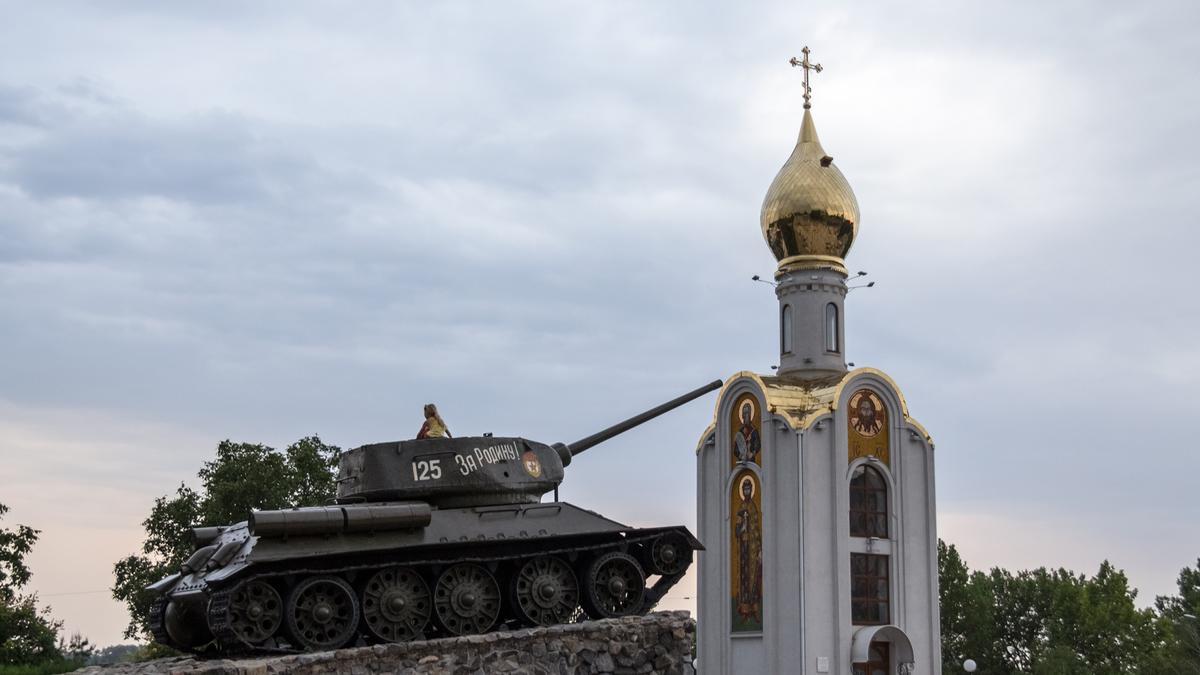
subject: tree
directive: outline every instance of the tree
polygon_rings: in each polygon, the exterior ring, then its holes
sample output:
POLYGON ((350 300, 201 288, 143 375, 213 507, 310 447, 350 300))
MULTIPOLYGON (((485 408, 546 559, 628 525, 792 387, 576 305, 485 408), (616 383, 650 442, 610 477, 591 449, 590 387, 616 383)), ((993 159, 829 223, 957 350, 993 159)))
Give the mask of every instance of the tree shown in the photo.
POLYGON ((968 656, 967 642, 974 633, 973 627, 969 625, 969 620, 974 615, 969 606, 969 596, 971 589, 968 584, 970 572, 955 547, 939 539, 938 544, 938 557, 940 620, 943 660, 946 664, 963 662, 968 656))
POLYGON ((118 561, 114 567, 115 582, 112 590, 114 598, 125 603, 132 619, 123 633, 126 638, 145 637, 149 633, 148 617, 155 596, 145 587, 177 570, 187 557, 192 547, 188 538, 190 524, 201 522, 200 495, 181 483, 173 499, 165 496, 157 498, 149 516, 143 522, 146 538, 142 546, 142 555, 132 555, 118 561))
MULTIPOLYGON (((38 539, 39 531, 20 524, 14 529, 0 529, 0 664, 7 665, 37 664, 63 660, 58 641, 58 634, 62 624, 48 617, 49 609, 38 610, 36 594, 21 594, 20 590, 30 579, 31 573, 25 561, 38 539)), ((0 518, 9 511, 8 507, 0 503, 0 518)))
MULTIPOLYGON (((18 525, 16 530, 0 529, 0 600, 9 601, 15 597, 18 589, 26 584, 30 578, 31 573, 24 561, 25 556, 31 551, 38 538, 40 532, 24 525, 18 525)), ((10 510, 6 505, 0 504, 0 520, 10 510)))
POLYGON ((67 661, 79 664, 87 663, 97 652, 96 647, 87 639, 77 632, 73 632, 69 640, 59 639, 58 648, 60 652, 67 661))
POLYGON ((38 610, 36 594, 14 596, 11 600, 0 603, 0 664, 9 665, 35 664, 60 660, 61 654, 58 648, 58 633, 61 628, 61 622, 50 619, 45 612, 38 610))
POLYGON ((110 646, 96 650, 88 660, 88 665, 106 665, 129 662, 133 659, 140 649, 138 645, 130 644, 121 644, 110 646))
POLYGON ((189 530, 195 526, 226 525, 245 520, 251 509, 273 509, 324 504, 335 495, 335 471, 340 448, 324 444, 316 435, 298 440, 281 452, 260 444, 235 443, 226 439, 217 445, 215 460, 204 462, 197 475, 201 486, 199 492, 181 483, 173 496, 163 496, 156 499, 148 517, 142 522, 146 536, 139 554, 129 555, 115 564, 113 596, 126 604, 131 619, 124 633, 127 638, 148 638, 148 614, 155 598, 145 587, 176 571, 193 551, 189 530))
POLYGON ((1073 649, 1059 645, 1048 649, 1041 655, 1033 666, 1032 675, 1092 675, 1092 672, 1084 659, 1073 649))
POLYGON ((1200 675, 1200 559, 1198 559, 1195 568, 1184 567, 1177 578, 1178 596, 1159 596, 1156 600, 1155 604, 1169 637, 1168 643, 1164 649, 1163 661, 1169 663, 1174 670, 1170 671, 1184 675, 1200 675))
POLYGON ((952 669, 969 657, 975 660, 982 675, 1073 675, 1077 673, 1108 675, 1166 673, 1163 651, 1169 636, 1159 616, 1152 610, 1140 610, 1135 606, 1136 590, 1130 588, 1125 574, 1105 561, 1093 578, 1063 570, 1038 569, 1013 573, 996 567, 987 573, 970 572, 953 546, 939 545, 939 572, 941 600, 943 664, 952 669))

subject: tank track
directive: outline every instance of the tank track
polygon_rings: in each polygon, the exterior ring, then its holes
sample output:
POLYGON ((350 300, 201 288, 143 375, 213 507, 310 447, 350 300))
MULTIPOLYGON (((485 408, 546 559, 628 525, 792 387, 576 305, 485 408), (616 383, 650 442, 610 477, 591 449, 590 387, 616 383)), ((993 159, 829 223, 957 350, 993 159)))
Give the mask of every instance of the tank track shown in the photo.
POLYGON ((243 651, 249 647, 234 632, 228 618, 228 608, 232 594, 232 589, 225 589, 211 593, 206 613, 208 626, 213 635, 218 650, 224 653, 243 651))
POLYGON ((178 648, 167 631, 165 625, 165 611, 166 607, 169 602, 169 598, 165 597, 160 597, 155 600, 151 606, 148 618, 148 626, 155 642, 178 650, 178 648))
MULTIPOLYGON (((239 578, 222 588, 211 591, 206 614, 209 627, 214 637, 215 653, 222 654, 302 653, 300 650, 249 644, 236 634, 228 620, 228 609, 233 590, 242 583, 282 577, 312 575, 335 575, 379 569, 396 563, 373 563, 330 567, 289 568, 266 571, 239 578)), ((579 545, 502 555, 411 560, 397 563, 407 567, 427 567, 468 562, 484 565, 501 562, 511 562, 535 556, 602 553, 607 550, 626 550, 635 545, 647 543, 673 530, 666 528, 661 530, 592 545, 579 545)), ((646 586, 642 605, 633 615, 643 615, 651 611, 670 589, 686 575, 689 565, 674 575, 663 575, 651 586, 646 586)), ((587 615, 578 607, 577 616, 586 621, 587 615)))

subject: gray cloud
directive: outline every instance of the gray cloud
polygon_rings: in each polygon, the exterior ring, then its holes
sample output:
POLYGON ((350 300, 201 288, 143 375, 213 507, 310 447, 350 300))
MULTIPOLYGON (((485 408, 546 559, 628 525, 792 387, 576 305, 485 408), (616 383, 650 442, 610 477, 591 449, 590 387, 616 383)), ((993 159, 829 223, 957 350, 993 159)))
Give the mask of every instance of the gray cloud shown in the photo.
POLYGON ((0 85, 0 122, 13 125, 30 126, 40 126, 44 123, 49 111, 44 109, 36 94, 36 90, 32 87, 21 87, 0 85))
POLYGON ((293 184, 302 179, 295 173, 306 168, 304 158, 289 156, 280 149, 263 148, 241 120, 232 115, 210 114, 171 125, 155 125, 126 115, 57 128, 51 137, 17 154, 11 174, 14 183, 37 198, 76 198, 105 200, 140 197, 155 197, 201 203, 239 203, 269 197, 276 183, 293 184))
MULTIPOLYGON (((489 431, 568 441, 716 376, 775 363, 775 299, 748 277, 774 268, 757 226, 758 207, 798 128, 800 93, 785 60, 807 41, 827 67, 816 83, 816 121, 823 141, 856 189, 865 220, 849 262, 880 282, 847 301, 850 359, 892 372, 939 445, 939 506, 973 564, 1093 564, 1118 553, 1145 597, 1170 590, 1172 571, 1198 554, 1175 537, 1146 543, 1146 527, 1185 530, 1197 517, 1188 482, 1199 468, 1185 430, 1200 373, 1196 298, 1189 285, 1197 189, 1191 4, 1133 6, 1063 2, 995 6, 871 5, 814 12, 779 2, 761 6, 608 4, 409 7, 367 3, 351 11, 301 3, 286 14, 240 6, 72 5, 26 9, 21 27, 0 27, 0 206, 0 422, 10 420, 6 452, 58 452, 41 493, 70 499, 84 471, 120 488, 122 508, 173 489, 226 437, 283 445, 313 431, 345 446, 411 434, 422 403, 435 399, 457 433, 489 431), (1022 529, 1032 532, 1006 559, 971 528, 1022 529), (80 447, 91 430, 101 451, 80 447)), ((705 400, 580 458, 563 490, 571 500, 630 522, 694 521, 693 444, 712 413, 705 400)), ((42 518, 30 492, 20 492, 15 518, 42 518)), ((139 516, 123 516, 123 537, 136 540, 139 516)), ((36 524, 49 532, 72 521, 61 513, 36 524)), ((47 478, 28 460, 14 479, 47 478)))

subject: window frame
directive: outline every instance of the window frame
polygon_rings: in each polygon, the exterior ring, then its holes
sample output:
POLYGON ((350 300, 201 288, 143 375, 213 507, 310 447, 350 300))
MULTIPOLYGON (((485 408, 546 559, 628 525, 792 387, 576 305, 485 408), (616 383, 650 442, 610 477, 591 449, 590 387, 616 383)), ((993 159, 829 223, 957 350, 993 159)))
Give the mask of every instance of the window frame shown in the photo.
POLYGON ((780 350, 781 354, 790 354, 793 350, 794 333, 792 324, 794 311, 789 303, 785 303, 781 309, 780 328, 780 350))
POLYGON ((850 536, 862 538, 889 539, 891 530, 890 515, 890 484, 884 472, 869 463, 863 463, 851 468, 851 477, 848 485, 849 497, 849 526, 850 536), (874 503, 877 508, 871 509, 862 508, 868 497, 875 496, 874 503), (865 530, 856 530, 856 523, 861 516, 868 524, 865 530), (879 486, 866 485, 868 475, 874 475, 879 486), (864 485, 855 485, 858 478, 854 475, 861 472, 864 485), (874 526, 882 522, 882 532, 878 531, 874 526), (856 493, 862 496, 856 501, 856 493))
POLYGON ((825 351, 828 353, 837 354, 841 354, 840 343, 841 332, 840 327, 840 310, 837 304, 833 302, 828 302, 825 307, 825 351))
POLYGON ((888 625, 891 621, 892 592, 891 575, 891 557, 887 555, 851 552, 850 557, 850 589, 851 621, 852 625, 888 625), (856 573, 856 560, 860 558, 868 560, 866 573, 856 573), (860 588, 875 588, 874 593, 869 595, 855 595, 860 588), (872 610, 877 611, 882 609, 881 616, 872 616, 872 610), (865 607, 869 610, 861 613, 858 607, 865 607), (881 581, 884 591, 881 595, 879 591, 881 581))

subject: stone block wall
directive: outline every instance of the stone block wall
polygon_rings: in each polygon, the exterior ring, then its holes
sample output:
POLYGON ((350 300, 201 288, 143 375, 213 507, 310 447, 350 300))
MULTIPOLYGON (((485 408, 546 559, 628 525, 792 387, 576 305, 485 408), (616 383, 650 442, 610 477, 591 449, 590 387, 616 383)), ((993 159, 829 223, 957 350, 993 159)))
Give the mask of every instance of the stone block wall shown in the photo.
POLYGON ((582 623, 401 644, 388 644, 315 653, 240 659, 200 659, 189 657, 103 667, 91 667, 75 672, 93 675, 269 675, 275 673, 365 675, 385 674, 406 675, 473 675, 489 673, 525 673, 543 675, 614 673, 661 673, 673 675, 695 675, 692 665, 695 624, 686 610, 582 623))

